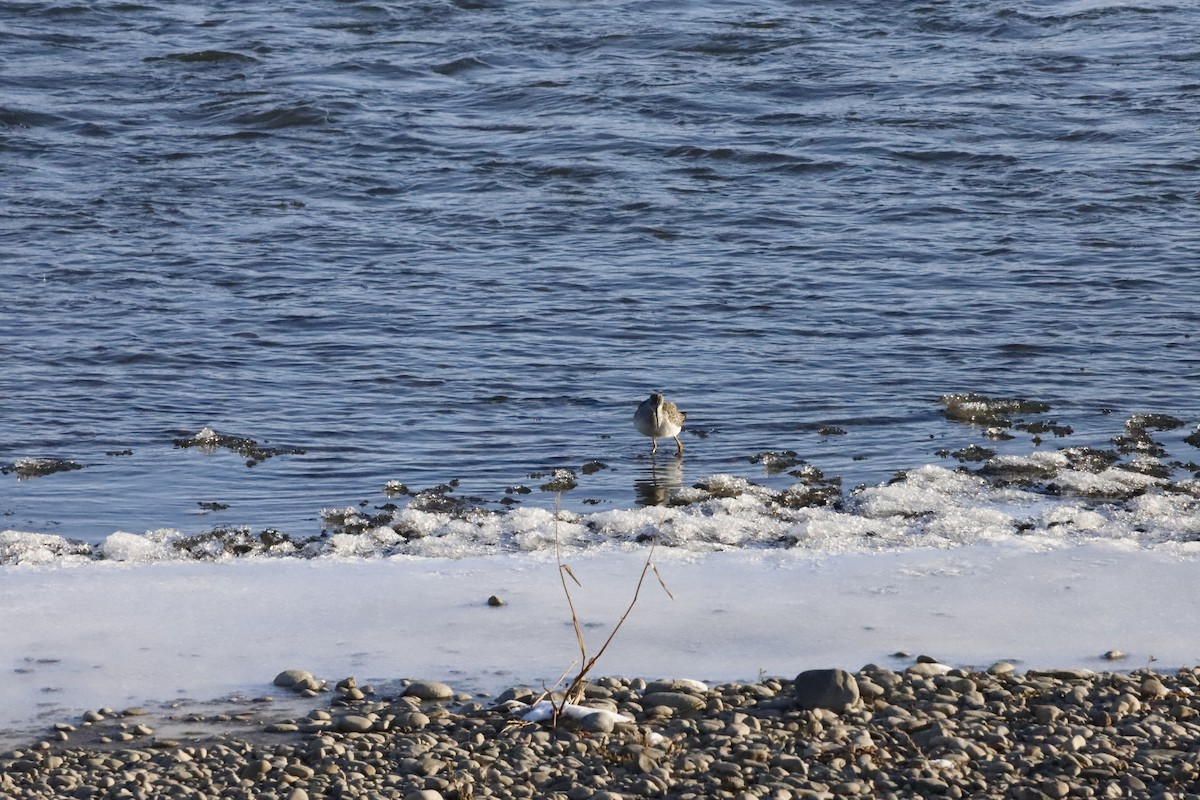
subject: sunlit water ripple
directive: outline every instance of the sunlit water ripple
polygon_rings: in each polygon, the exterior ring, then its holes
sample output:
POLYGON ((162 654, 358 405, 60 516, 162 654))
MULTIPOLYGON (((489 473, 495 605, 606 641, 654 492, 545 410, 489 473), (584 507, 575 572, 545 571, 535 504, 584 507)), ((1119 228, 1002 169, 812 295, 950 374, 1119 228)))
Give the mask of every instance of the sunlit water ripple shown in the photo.
MULTIPOLYGON (((470 2, 413 4, 252 2, 193 8, 151 4, 0 2, 0 232, 0 465, 31 457, 69 458, 85 468, 24 481, 0 475, 0 526, 96 539, 115 531, 245 524, 311 534, 321 507, 383 502, 388 479, 419 488, 459 479, 458 491, 496 504, 508 486, 532 486, 522 505, 557 502, 529 473, 604 462, 561 500, 568 507, 622 508, 647 499, 646 482, 664 472, 678 485, 721 471, 785 486, 748 457, 786 448, 849 484, 884 480, 897 470, 950 461, 935 453, 981 440, 981 430, 946 422, 938 396, 966 391, 1041 399, 1075 432, 1062 443, 1106 445, 1133 412, 1164 412, 1197 422, 1200 210, 1200 13, 1192 3, 623 3, 470 2), (658 388, 690 412, 684 461, 654 460, 630 421, 636 403, 658 388), (247 467, 241 455, 172 445, 204 428, 299 450, 247 467)), ((1027 434, 1007 446, 1020 453, 1035 447, 1027 434)))

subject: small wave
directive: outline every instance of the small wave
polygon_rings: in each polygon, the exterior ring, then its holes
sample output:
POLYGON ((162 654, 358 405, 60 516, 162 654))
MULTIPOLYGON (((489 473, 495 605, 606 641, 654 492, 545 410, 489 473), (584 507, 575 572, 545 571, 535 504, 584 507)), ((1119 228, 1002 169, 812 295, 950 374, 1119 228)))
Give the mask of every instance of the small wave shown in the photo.
POLYGON ((490 68, 490 65, 475 57, 466 57, 432 66, 431 69, 435 73, 446 76, 454 76, 479 69, 490 68))
POLYGON ((163 56, 152 56, 142 59, 146 62, 173 61, 184 63, 236 63, 241 64, 258 63, 258 58, 240 53, 217 50, 206 50, 194 52, 174 53, 163 56))
POLYGON ((274 129, 305 126, 323 125, 330 123, 330 114, 322 108, 307 104, 299 104, 243 113, 231 118, 230 123, 260 129, 274 129))

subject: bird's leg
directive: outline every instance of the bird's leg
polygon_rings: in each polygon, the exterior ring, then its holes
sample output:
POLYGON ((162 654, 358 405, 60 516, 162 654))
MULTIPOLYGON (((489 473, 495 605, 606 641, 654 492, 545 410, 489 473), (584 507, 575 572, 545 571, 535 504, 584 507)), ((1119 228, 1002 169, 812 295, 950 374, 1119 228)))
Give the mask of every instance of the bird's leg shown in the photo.
POLYGON ((683 450, 683 446, 678 436, 674 437, 677 444, 677 454, 682 455, 683 450))
POLYGON ((656 437, 652 437, 652 454, 655 454, 657 449, 657 439, 656 437))

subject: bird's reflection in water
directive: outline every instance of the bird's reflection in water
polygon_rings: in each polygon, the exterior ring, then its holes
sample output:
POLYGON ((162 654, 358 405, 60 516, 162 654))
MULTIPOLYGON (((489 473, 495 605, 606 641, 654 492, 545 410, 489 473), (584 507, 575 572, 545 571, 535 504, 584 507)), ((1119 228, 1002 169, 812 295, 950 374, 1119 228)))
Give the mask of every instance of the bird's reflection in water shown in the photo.
POLYGON ((663 505, 671 494, 682 488, 684 479, 683 458, 677 455, 665 458, 651 455, 648 466, 641 469, 634 481, 636 503, 640 506, 652 506, 663 505))

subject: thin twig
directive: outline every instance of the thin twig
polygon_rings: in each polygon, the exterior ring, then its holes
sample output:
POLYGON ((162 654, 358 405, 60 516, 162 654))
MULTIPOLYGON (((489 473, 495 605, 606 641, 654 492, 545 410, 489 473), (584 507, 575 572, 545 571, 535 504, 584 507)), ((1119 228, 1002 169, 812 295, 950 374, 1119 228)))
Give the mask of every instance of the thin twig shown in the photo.
MULTIPOLYGON (((582 692, 582 686, 595 663, 601 658, 629 616, 637 602, 647 574, 652 568, 657 576, 658 570, 654 565, 652 560, 657 541, 657 535, 653 540, 645 562, 643 566, 632 598, 628 606, 596 654, 585 661, 584 665, 565 693, 565 698, 582 692)), ((673 597, 667 589, 659 574, 659 581, 669 596, 673 597)))
MULTIPOLYGON (((583 666, 565 691, 561 703, 555 707, 555 725, 567 704, 577 702, 582 696, 587 676, 596 663, 603 655, 629 616, 638 601, 647 573, 653 569, 660 585, 670 598, 674 599, 653 561, 653 556, 658 540, 658 533, 653 537, 649 551, 640 573, 631 601, 595 655, 588 658, 586 644, 566 576, 570 576, 577 586, 582 586, 569 567, 563 562, 559 532, 559 519, 561 499, 560 493, 556 498, 554 529, 555 553, 561 582, 571 614, 572 623, 580 653, 579 663, 583 666)), ((568 668, 559 682, 563 680, 572 667, 568 668)))
POLYGON ((570 574, 577 585, 581 585, 562 560, 559 530, 559 518, 561 498, 561 492, 556 497, 554 532, 556 560, 558 564, 560 579, 569 606, 573 626, 580 652, 580 663, 586 663, 587 657, 585 642, 570 590, 566 580, 565 574, 570 574))

